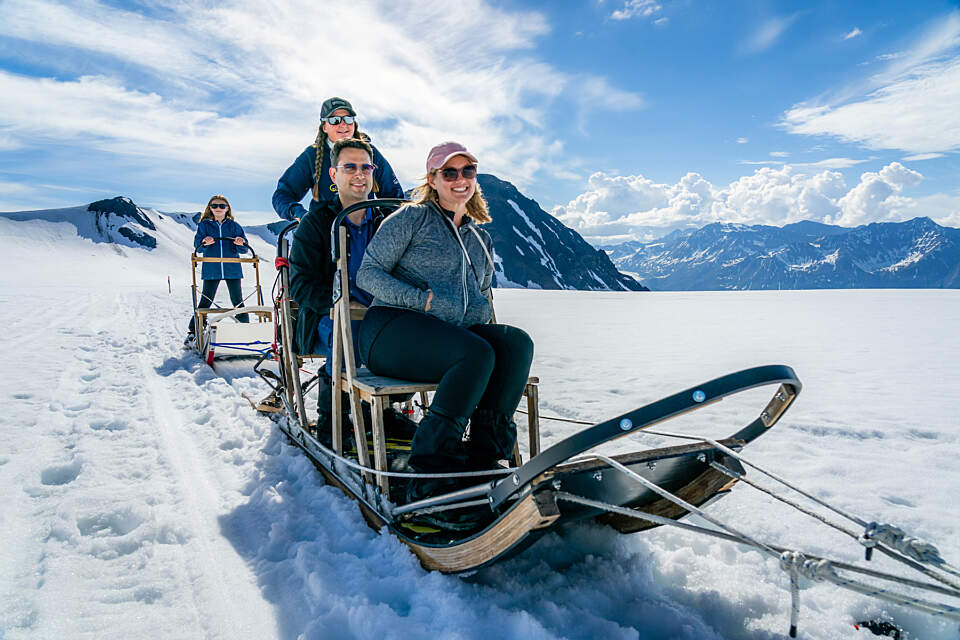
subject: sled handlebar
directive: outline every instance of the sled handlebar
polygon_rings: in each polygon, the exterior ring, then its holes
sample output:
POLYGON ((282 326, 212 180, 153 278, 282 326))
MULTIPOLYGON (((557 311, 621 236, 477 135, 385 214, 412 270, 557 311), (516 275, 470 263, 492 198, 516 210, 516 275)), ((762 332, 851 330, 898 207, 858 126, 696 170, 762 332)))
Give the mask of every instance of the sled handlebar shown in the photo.
POLYGON ((336 262, 339 258, 339 244, 337 240, 337 231, 342 224, 344 219, 351 213, 358 210, 368 208, 382 208, 394 210, 405 204, 410 202, 409 200, 393 198, 367 200, 353 204, 343 209, 336 217, 331 227, 331 261, 336 262))
MULTIPOLYGON (((199 258, 197 254, 199 247, 195 248, 192 254, 194 261, 214 262, 230 262, 238 260, 251 261, 258 261, 259 258, 254 248, 250 245, 249 241, 245 241, 243 245, 248 248, 252 255, 250 258, 207 258, 205 257, 199 258)), ((213 241, 221 241, 228 240, 232 242, 236 237, 213 237, 213 241)))

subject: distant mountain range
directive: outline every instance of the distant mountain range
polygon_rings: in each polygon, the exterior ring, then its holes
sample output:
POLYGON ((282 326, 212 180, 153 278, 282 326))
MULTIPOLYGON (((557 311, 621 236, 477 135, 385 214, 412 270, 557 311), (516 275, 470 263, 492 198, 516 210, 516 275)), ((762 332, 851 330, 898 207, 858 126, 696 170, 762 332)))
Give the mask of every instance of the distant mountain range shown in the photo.
POLYGON ((847 228, 806 221, 780 227, 719 223, 710 224, 699 229, 675 231, 653 242, 630 242, 604 248, 617 268, 633 275, 652 290, 740 290, 858 288, 960 288, 960 229, 940 226, 928 218, 922 217, 899 223, 874 223, 853 228, 847 228))

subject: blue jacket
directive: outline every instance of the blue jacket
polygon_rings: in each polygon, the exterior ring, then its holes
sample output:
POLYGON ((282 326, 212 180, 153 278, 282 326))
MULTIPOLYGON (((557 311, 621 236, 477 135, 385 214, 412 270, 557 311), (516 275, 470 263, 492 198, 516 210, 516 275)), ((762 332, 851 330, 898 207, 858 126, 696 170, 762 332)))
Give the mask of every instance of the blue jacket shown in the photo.
MULTIPOLYGON (((201 221, 198 226, 194 241, 194 246, 203 257, 212 258, 239 258, 239 252, 247 253, 248 248, 244 231, 241 225, 234 220, 226 218, 221 224, 212 219, 206 219, 201 221), (225 239, 215 241, 212 245, 206 246, 201 243, 206 236, 225 239), (234 245, 233 238, 238 236, 244 238, 245 244, 241 246, 234 245)), ((201 280, 239 279, 243 277, 240 263, 226 263, 204 262, 202 265, 201 280)))
MULTIPOLYGON (((273 207, 280 217, 289 220, 303 217, 308 212, 300 203, 304 196, 313 189, 316 152, 316 145, 311 145, 305 149, 279 179, 276 190, 272 198, 273 207)), ((374 173, 376 188, 370 198, 404 198, 403 190, 390 165, 378 150, 373 145, 373 163, 377 168, 374 173)), ((319 201, 311 198, 310 211, 317 209, 321 204, 339 208, 339 197, 329 175, 330 162, 329 149, 322 154, 323 161, 318 192, 319 201)))

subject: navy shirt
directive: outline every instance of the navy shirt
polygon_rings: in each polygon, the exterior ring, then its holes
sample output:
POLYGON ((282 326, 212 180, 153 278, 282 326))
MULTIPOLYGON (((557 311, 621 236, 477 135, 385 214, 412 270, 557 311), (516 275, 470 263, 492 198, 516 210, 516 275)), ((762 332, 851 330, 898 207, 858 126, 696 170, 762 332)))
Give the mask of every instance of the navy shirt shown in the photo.
POLYGON ((373 215, 372 210, 368 208, 360 225, 355 225, 349 218, 345 218, 345 223, 348 227, 348 259, 347 264, 348 268, 349 288, 351 300, 368 307, 374 298, 364 290, 359 288, 356 283, 356 276, 368 245, 374 234, 373 215))

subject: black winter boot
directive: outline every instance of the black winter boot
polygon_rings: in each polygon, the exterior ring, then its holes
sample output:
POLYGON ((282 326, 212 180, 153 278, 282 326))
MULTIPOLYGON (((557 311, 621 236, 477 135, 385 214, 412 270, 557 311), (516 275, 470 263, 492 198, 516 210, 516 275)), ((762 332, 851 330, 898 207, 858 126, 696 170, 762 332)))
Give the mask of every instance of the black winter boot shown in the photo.
MULTIPOLYGON (((437 473, 456 472, 464 470, 467 460, 467 456, 462 439, 467 422, 467 418, 451 418, 431 410, 420 422, 412 442, 409 465, 414 471, 422 473, 437 473)), ((453 491, 459 488, 458 480, 451 478, 413 479, 408 486, 407 496, 409 502, 453 491)))
POLYGON ((418 427, 417 423, 414 422, 391 407, 386 407, 383 414, 385 435, 387 439, 410 441, 414 438, 418 427))
POLYGON ((500 459, 512 461, 517 437, 517 428, 510 415, 487 409, 477 409, 471 417, 470 422, 470 437, 466 444, 470 468, 474 470, 486 470, 498 468, 500 459))

